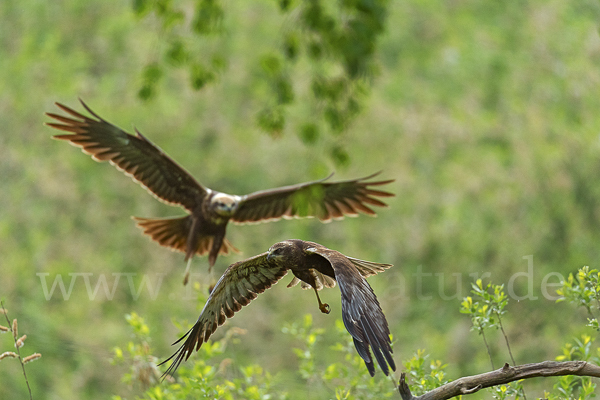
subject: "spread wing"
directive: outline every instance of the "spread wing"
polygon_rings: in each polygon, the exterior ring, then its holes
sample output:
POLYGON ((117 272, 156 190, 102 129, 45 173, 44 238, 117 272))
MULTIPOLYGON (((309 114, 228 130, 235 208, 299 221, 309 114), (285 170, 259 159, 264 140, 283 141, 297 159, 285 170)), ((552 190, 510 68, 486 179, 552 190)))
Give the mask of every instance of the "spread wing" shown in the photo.
POLYGON ((355 265, 353 261, 339 252, 320 246, 308 248, 308 252, 319 254, 330 262, 334 271, 336 280, 340 288, 342 301, 342 316, 345 327, 352 336, 357 351, 364 361, 371 376, 374 376, 374 364, 369 347, 373 352, 374 356, 385 375, 389 375, 389 367, 395 372, 396 368, 393 358, 388 324, 375 295, 372 289, 355 265))
POLYGON ((237 223, 247 223, 297 217, 316 217, 325 222, 335 219, 342 219, 345 215, 356 216, 361 212, 370 215, 376 214, 368 205, 383 207, 388 206, 376 197, 390 197, 394 194, 372 188, 393 182, 395 180, 368 181, 380 173, 379 172, 363 178, 336 182, 325 182, 329 177, 321 180, 256 192, 242 197, 240 203, 231 220, 237 223))
POLYGON ((160 200, 173 205, 180 205, 190 211, 207 194, 207 190, 201 185, 187 172, 160 149, 148 140, 137 131, 135 136, 126 132, 104 120, 92 111, 84 102, 80 100, 83 106, 94 118, 87 117, 60 103, 55 104, 74 118, 67 117, 51 113, 46 114, 60 123, 46 123, 51 127, 72 133, 52 136, 57 139, 69 141, 73 145, 79 147, 96 161, 108 161, 133 179, 160 200))
POLYGON ((217 283, 210 295, 196 323, 186 334, 173 344, 177 344, 185 339, 185 341, 173 355, 161 363, 162 364, 172 359, 172 363, 164 374, 173 374, 181 363, 189 358, 194 349, 198 350, 201 346, 216 330, 222 324, 236 312, 278 281, 286 274, 288 269, 267 261, 267 252, 229 266, 217 283))

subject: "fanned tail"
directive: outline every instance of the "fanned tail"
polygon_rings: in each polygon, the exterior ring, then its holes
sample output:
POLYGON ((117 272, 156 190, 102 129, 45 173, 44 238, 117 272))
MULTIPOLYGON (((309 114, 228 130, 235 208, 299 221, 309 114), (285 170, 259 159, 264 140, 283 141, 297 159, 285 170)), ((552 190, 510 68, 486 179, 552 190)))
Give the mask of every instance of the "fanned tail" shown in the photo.
MULTIPOLYGON (((149 236, 160 245, 167 247, 175 251, 180 251, 186 253, 186 261, 195 254, 200 255, 205 255, 210 251, 214 238, 213 236, 198 236, 196 248, 188 249, 187 242, 192 226, 192 217, 189 215, 184 217, 168 218, 145 218, 133 217, 138 227, 142 229, 143 233, 149 236)), ((225 237, 220 248, 219 254, 227 254, 230 252, 240 253, 225 237)))

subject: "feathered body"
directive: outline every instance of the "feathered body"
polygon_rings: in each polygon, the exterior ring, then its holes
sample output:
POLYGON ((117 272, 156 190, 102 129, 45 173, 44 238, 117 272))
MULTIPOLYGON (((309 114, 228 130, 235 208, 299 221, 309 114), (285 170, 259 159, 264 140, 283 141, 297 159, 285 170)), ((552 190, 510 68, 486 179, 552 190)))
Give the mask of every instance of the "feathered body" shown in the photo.
POLYGON ((188 359, 194 350, 198 350, 221 325, 236 312, 278 281, 291 271, 294 277, 288 288, 300 282, 304 288, 312 288, 316 291, 326 287, 334 287, 337 281, 341 291, 342 315, 344 325, 353 338, 356 350, 364 361, 372 377, 375 371, 371 351, 384 373, 388 376, 390 367, 394 372, 396 368, 392 355, 389 327, 376 296, 365 278, 383 271, 392 266, 352 258, 313 242, 292 239, 274 244, 267 252, 231 265, 220 278, 210 295, 197 321, 191 329, 174 344, 184 341, 177 352, 164 362, 174 359, 165 374, 172 374, 184 360, 188 359))

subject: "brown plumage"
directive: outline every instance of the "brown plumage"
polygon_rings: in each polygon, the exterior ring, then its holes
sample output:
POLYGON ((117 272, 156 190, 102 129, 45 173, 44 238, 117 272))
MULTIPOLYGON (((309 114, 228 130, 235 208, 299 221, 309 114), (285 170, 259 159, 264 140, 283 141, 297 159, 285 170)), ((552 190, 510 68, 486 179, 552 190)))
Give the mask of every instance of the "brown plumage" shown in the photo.
POLYGON ((56 139, 67 140, 97 161, 108 161, 145 188, 158 199, 168 204, 183 207, 189 215, 182 217, 156 219, 134 218, 143 232, 161 245, 184 252, 186 262, 195 254, 209 254, 209 267, 213 266, 219 254, 226 254, 230 251, 237 251, 225 237, 227 222, 231 221, 240 224, 299 217, 316 217, 323 221, 357 215, 361 212, 370 215, 376 214, 369 206, 387 206, 376 197, 388 197, 394 194, 371 188, 393 182, 393 180, 367 181, 379 173, 362 178, 336 182, 325 182, 326 178, 321 180, 256 192, 241 196, 228 194, 212 190, 200 184, 185 170, 136 130, 136 135, 131 135, 101 118, 82 101, 82 105, 94 118, 87 117, 62 104, 55 104, 72 117, 67 117, 51 113, 46 114, 60 123, 46 123, 51 127, 71 133, 55 135, 56 139))
POLYGON ((193 351, 197 351, 222 324, 236 312, 278 281, 291 269, 294 278, 288 287, 292 286, 301 281, 304 288, 312 287, 317 295, 320 310, 329 314, 329 306, 320 302, 317 291, 324 287, 333 287, 337 281, 341 292, 343 323, 353 338, 357 352, 364 361, 371 376, 375 373, 374 364, 370 349, 382 370, 388 376, 390 367, 394 372, 396 368, 392 355, 390 333, 387 322, 375 295, 365 278, 383 271, 392 266, 352 258, 313 242, 292 239, 274 244, 267 252, 230 265, 217 283, 209 297, 196 323, 184 336, 173 344, 184 342, 175 353, 161 364, 174 359, 165 374, 173 374, 181 363, 189 358, 193 351))

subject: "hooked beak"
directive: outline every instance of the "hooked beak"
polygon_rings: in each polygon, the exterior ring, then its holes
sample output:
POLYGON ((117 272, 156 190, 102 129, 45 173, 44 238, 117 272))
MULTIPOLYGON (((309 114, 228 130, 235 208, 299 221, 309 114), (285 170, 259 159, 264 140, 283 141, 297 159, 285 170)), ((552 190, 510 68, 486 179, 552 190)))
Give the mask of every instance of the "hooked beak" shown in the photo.
POLYGON ((267 261, 271 262, 278 258, 282 257, 282 255, 280 254, 278 254, 270 249, 268 252, 267 257, 267 261))

